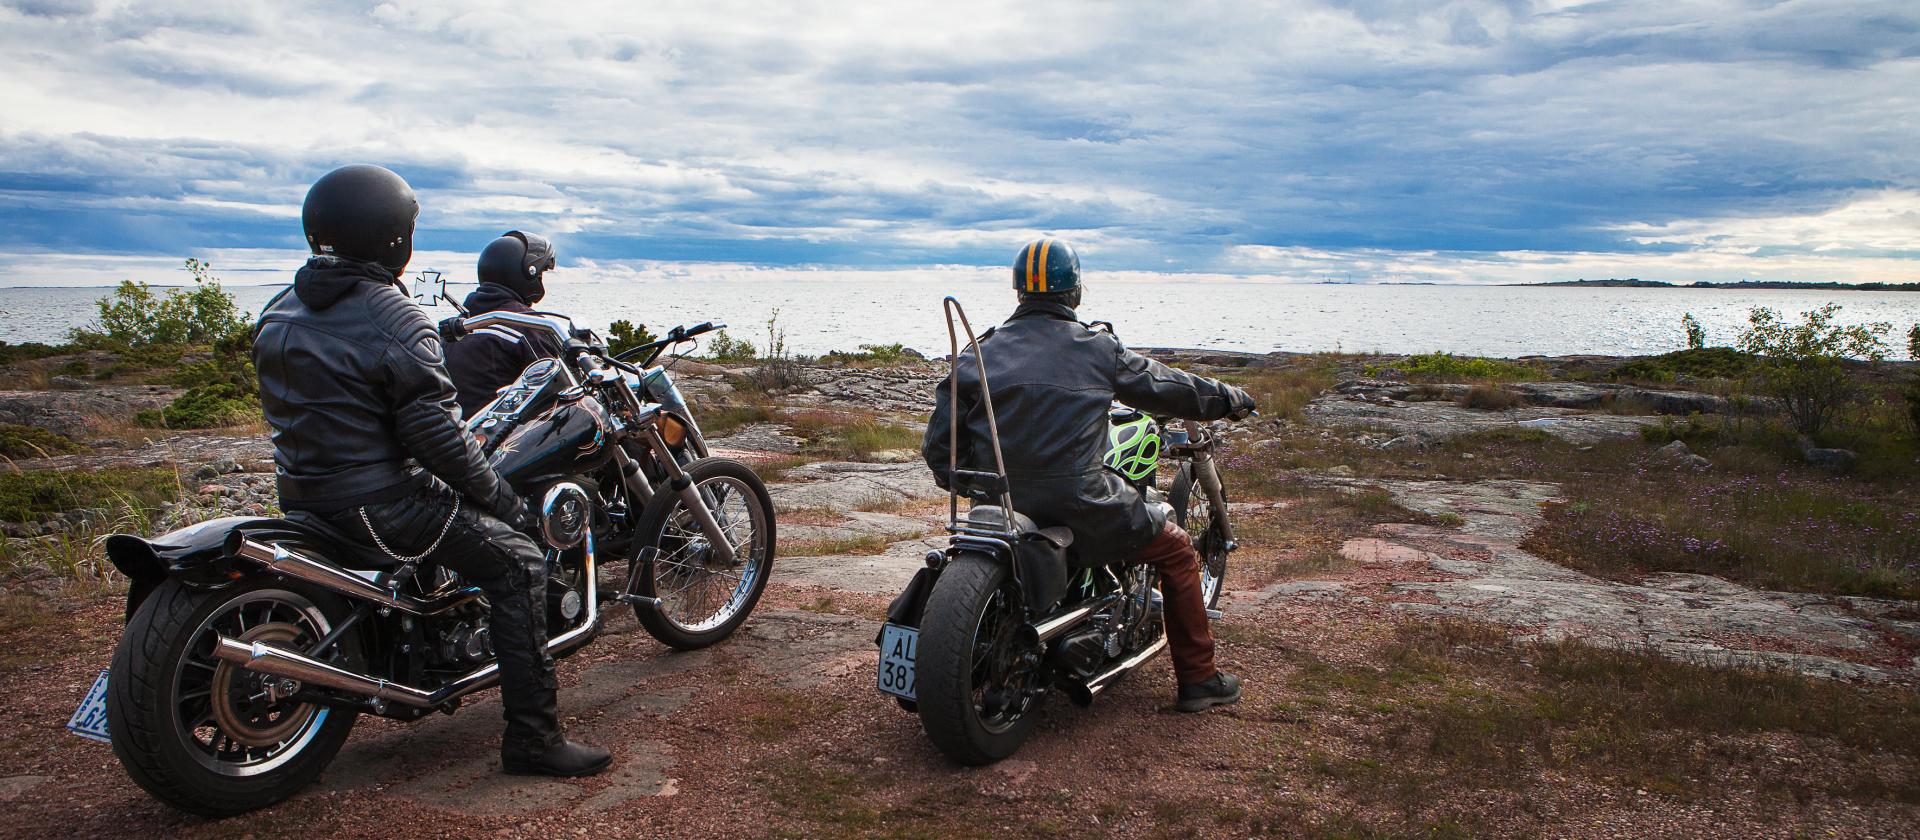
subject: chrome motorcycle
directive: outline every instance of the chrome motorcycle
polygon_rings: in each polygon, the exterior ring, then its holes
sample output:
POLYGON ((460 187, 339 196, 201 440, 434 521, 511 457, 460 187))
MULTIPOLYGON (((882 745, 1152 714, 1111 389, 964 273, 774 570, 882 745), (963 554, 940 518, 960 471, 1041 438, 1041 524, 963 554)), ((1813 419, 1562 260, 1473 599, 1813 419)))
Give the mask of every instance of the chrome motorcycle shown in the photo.
MULTIPOLYGON (((293 513, 281 519, 227 516, 152 538, 116 534, 106 540, 106 556, 130 580, 125 631, 94 692, 74 720, 104 719, 106 734, 129 775, 152 795, 182 810, 205 815, 235 814, 278 802, 312 781, 335 756, 361 713, 406 721, 456 709, 464 698, 498 682, 484 594, 444 569, 366 551, 319 518, 293 513)), ((601 625, 603 603, 625 602, 654 636, 678 649, 706 646, 729 636, 746 618, 763 592, 775 553, 774 509, 763 483, 745 464, 710 456, 693 417, 665 369, 648 366, 666 349, 719 326, 676 327, 666 338, 623 355, 649 354, 637 366, 609 353, 600 339, 559 316, 497 312, 460 320, 455 333, 502 325, 549 332, 566 348, 562 357, 535 362, 468 422, 498 472, 529 501, 548 563, 547 651, 558 659, 592 642, 601 625), (602 586, 602 553, 612 544, 627 572, 623 586, 602 586)))

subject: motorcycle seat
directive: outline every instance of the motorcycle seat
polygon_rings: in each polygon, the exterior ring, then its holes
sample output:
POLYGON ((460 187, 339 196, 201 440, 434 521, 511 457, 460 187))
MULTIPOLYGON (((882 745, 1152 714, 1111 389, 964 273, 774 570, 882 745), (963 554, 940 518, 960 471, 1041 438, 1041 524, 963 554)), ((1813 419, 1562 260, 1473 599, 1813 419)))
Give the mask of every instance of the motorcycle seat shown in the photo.
POLYGON ((1073 538, 1072 530, 1064 526, 1039 527, 1031 518, 1017 511, 1013 513, 1013 523, 1009 528, 1004 508, 992 505, 978 505, 970 510, 968 520, 970 524, 978 527, 1009 530, 1023 536, 1041 539, 1062 550, 1072 546, 1073 538))
POLYGON ((269 520, 242 529, 247 537, 256 541, 282 544, 289 548, 313 553, 346 568, 369 570, 385 570, 397 565, 396 561, 377 548, 343 531, 321 517, 308 511, 288 511, 282 518, 269 520))

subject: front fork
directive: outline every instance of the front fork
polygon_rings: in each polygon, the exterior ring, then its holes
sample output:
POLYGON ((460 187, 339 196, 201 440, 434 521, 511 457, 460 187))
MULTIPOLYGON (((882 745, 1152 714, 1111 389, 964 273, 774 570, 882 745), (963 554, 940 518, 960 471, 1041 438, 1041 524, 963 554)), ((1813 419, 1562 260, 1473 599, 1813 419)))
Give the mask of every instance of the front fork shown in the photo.
POLYGON ((642 430, 642 436, 669 477, 667 483, 668 490, 677 494, 708 540, 710 549, 722 565, 730 566, 736 564, 736 555, 730 540, 700 491, 672 453, 670 448, 655 426, 649 425, 642 430))
POLYGON ((1192 455, 1193 472, 1196 482, 1199 483, 1209 502, 1210 510, 1218 512, 1214 518, 1221 531, 1221 537, 1230 552, 1235 545, 1232 527, 1227 514, 1226 500, 1220 478, 1214 460, 1211 446, 1195 449, 1192 455))

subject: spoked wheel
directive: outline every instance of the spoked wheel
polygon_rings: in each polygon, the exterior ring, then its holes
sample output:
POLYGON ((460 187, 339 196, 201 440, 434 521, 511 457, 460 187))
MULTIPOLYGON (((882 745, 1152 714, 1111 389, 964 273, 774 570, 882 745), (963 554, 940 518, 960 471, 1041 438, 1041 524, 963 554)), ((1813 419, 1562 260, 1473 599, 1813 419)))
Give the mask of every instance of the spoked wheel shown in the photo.
POLYGON ((318 599, 277 580, 255 580, 233 589, 210 592, 189 589, 172 580, 160 586, 135 614, 116 649, 108 684, 108 719, 114 750, 133 779, 154 796, 182 810, 210 816, 240 813, 278 802, 308 784, 333 758, 349 734, 356 715, 297 700, 301 684, 238 668, 212 656, 216 635, 298 649, 320 639, 332 626, 318 599))
POLYGON ((1044 693, 1039 651, 1019 643, 1021 610, 1005 569, 988 556, 964 553, 949 564, 933 588, 923 615, 917 662, 918 709, 924 729, 941 751, 960 764, 985 765, 1015 753, 1033 726, 1036 710, 1044 693))
POLYGON ((775 527, 772 502, 762 481, 746 465, 727 459, 710 458, 693 461, 685 468, 733 548, 733 563, 722 562, 683 499, 669 488, 661 490, 650 503, 636 531, 636 544, 658 547, 650 568, 635 568, 630 573, 638 577, 637 593, 661 599, 660 607, 635 605, 637 618, 654 637, 675 649, 688 650, 709 646, 730 636, 748 616, 764 590, 774 557, 775 527))
POLYGON ((1200 559, 1202 596, 1206 608, 1214 610, 1223 591, 1228 559, 1224 529, 1219 522, 1225 517, 1225 511, 1215 511, 1204 489, 1199 486, 1192 473, 1193 464, 1182 465, 1169 494, 1169 501, 1173 505, 1177 522, 1188 531, 1200 559))

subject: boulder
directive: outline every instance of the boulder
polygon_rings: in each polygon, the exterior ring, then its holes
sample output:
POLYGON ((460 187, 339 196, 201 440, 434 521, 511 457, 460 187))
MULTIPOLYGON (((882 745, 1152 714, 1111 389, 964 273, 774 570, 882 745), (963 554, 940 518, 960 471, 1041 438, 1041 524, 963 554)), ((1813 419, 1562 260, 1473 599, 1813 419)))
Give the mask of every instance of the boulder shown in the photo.
POLYGON ((1678 466, 1698 470, 1703 470, 1711 467, 1711 462, 1707 459, 1692 452, 1685 442, 1680 440, 1675 440, 1655 450, 1656 455, 1672 462, 1678 466))
POLYGON ((1808 437, 1803 435, 1797 439, 1803 459, 1811 464, 1835 471, 1844 471, 1852 468, 1857 460, 1857 455, 1853 451, 1840 448, 1820 448, 1808 437))

